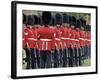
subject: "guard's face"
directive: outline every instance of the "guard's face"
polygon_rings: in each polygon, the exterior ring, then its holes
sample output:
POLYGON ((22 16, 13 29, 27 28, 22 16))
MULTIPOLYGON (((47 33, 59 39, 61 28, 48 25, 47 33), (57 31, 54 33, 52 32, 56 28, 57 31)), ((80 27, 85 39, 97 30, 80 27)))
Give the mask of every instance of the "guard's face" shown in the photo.
POLYGON ((64 28, 65 27, 68 25, 65 23, 62 24, 64 28))
POLYGON ((73 29, 76 27, 73 25, 70 27, 73 29))
POLYGON ((67 24, 67 27, 71 26, 69 25, 71 24, 67 24))
POLYGON ((58 27, 60 27, 60 24, 55 25, 58 27))
POLYGON ((84 30, 84 28, 85 27, 81 26, 81 30, 84 30))
POLYGON ((76 28, 77 31, 79 31, 79 28, 76 28))

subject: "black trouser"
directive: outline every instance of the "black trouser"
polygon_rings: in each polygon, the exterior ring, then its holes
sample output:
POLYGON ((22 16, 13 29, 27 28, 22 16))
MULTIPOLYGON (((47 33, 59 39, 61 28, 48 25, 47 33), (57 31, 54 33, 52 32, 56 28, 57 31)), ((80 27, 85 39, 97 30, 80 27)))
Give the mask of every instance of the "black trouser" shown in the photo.
POLYGON ((70 62, 69 64, 70 60, 70 48, 68 48, 68 54, 67 63, 69 68, 69 66, 70 62))
POLYGON ((73 67, 74 65, 74 57, 75 51, 74 53, 74 48, 71 48, 70 46, 69 51, 70 51, 69 58, 69 67, 73 67))
POLYGON ((37 48, 36 51, 36 58, 37 62, 36 60, 38 68, 40 68, 40 52, 37 48))
POLYGON ((81 47, 80 50, 80 55, 81 67, 84 63, 85 56, 84 47, 81 47))
POLYGON ((53 52, 54 60, 54 68, 59 67, 59 50, 55 49, 54 54, 53 52))
POLYGON ((89 59, 91 56, 91 47, 90 46, 86 46, 86 54, 85 55, 86 59, 89 59))
POLYGON ((67 53, 68 55, 67 50, 66 48, 64 49, 63 50, 63 67, 66 67, 67 65, 67 53))
POLYGON ((60 48, 59 50, 60 62, 59 67, 62 67, 63 65, 63 49, 60 48))
POLYGON ((74 58, 75 62, 75 66, 79 66, 79 52, 78 48, 73 49, 75 50, 75 58, 74 56, 75 60, 74 58))
POLYGON ((91 45, 89 45, 89 58, 91 58, 91 45))
POLYGON ((70 66, 68 65, 69 63, 69 50, 70 49, 66 48, 66 67, 70 66))
POLYGON ((36 63, 37 65, 36 60, 36 53, 35 49, 31 48, 30 49, 29 53, 30 51, 30 57, 31 67, 32 69, 36 68, 36 63))
POLYGON ((40 59, 41 63, 40 61, 41 65, 41 68, 51 68, 52 66, 51 59, 51 55, 52 55, 50 51, 40 51, 40 57, 41 61, 40 59))

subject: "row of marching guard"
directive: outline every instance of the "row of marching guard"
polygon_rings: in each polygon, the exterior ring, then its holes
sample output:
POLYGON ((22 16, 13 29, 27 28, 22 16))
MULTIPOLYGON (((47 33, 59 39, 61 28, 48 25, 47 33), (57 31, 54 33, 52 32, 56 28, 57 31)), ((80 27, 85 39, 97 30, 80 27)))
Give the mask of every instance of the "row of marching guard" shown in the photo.
POLYGON ((88 25, 86 24, 86 20, 83 18, 82 17, 78 19, 74 16, 69 15, 66 13, 60 13, 56 12, 55 15, 52 15, 52 12, 51 12, 46 11, 42 12, 41 16, 39 15, 29 15, 23 14, 23 51, 23 67, 26 63, 26 67, 25 65, 24 69, 31 69, 48 68, 52 68, 69 67, 75 67, 84 66, 85 62, 85 60, 90 60, 91 58, 91 30, 90 25, 88 25))

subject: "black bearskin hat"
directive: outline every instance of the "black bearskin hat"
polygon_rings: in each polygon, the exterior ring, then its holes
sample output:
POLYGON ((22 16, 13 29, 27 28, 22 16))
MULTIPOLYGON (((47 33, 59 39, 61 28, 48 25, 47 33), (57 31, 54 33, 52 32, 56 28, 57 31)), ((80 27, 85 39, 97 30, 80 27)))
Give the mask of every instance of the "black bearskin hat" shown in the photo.
POLYGON ((42 16, 40 15, 38 16, 39 22, 40 23, 38 24, 43 25, 42 18, 42 16))
POLYGON ((44 25, 49 25, 51 21, 51 15, 52 17, 51 12, 45 11, 42 13, 42 20, 44 25))
POLYGON ((76 28, 80 28, 81 26, 81 21, 79 20, 77 20, 76 28))
POLYGON ((23 24, 26 24, 27 20, 27 16, 24 14, 23 15, 23 24))
POLYGON ((63 23, 69 23, 69 16, 65 13, 62 14, 63 18, 63 23))
POLYGON ((86 25, 86 29, 87 31, 91 31, 91 26, 90 25, 86 25))
POLYGON ((56 25, 56 20, 54 16, 52 16, 51 21, 51 25, 54 26, 56 25))
POLYGON ((39 24, 39 20, 38 16, 34 15, 33 14, 34 20, 34 24, 39 24))
POLYGON ((76 25, 77 21, 74 15, 73 17, 72 15, 71 20, 71 25, 77 26, 76 25))
POLYGON ((62 24, 62 15, 58 13, 56 13, 55 16, 56 24, 62 24))
POLYGON ((27 20, 27 24, 29 25, 33 25, 34 23, 34 17, 32 15, 28 15, 27 20))

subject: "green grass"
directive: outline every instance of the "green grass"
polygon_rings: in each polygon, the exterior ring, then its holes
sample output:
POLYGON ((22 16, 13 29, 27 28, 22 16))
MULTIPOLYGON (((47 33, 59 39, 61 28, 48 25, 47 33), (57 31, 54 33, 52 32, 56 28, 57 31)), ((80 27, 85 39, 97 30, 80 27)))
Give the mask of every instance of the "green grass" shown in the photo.
POLYGON ((83 66, 91 66, 91 59, 88 59, 84 60, 84 62, 83 66))

